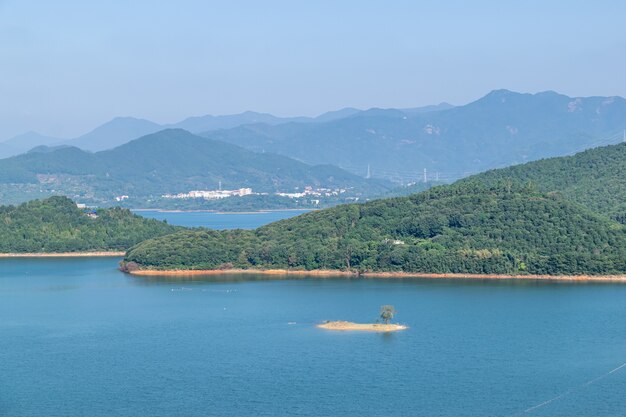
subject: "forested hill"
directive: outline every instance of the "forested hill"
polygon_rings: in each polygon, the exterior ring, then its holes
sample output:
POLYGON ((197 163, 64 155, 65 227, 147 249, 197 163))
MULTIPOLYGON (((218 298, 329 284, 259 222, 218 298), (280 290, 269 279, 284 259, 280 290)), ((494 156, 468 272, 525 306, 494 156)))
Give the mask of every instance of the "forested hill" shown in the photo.
POLYGON ((253 231, 186 231, 146 241, 132 248, 125 257, 126 265, 132 268, 173 269, 258 268, 329 269, 372 271, 396 271, 438 273, 472 273, 605 274, 626 272, 626 235, 624 226, 600 216, 555 194, 545 194, 526 187, 513 185, 488 187, 470 183, 435 188, 412 196, 374 201, 366 204, 345 205, 306 214, 265 226, 253 231))
POLYGON ((560 193, 566 198, 572 201, 585 206, 596 212, 606 215, 622 223, 626 223, 626 143, 591 149, 572 156, 546 159, 506 168, 489 171, 466 179, 461 182, 475 182, 492 185, 497 183, 514 182, 522 184, 533 183, 539 190, 550 192, 555 191, 560 193))
POLYGON ((36 200, 16 206, 0 206, 0 253, 26 253, 104 251, 123 251, 144 240, 167 234, 181 229, 153 219, 146 219, 136 215, 125 209, 99 209, 93 212, 80 209, 71 200, 64 197, 52 197, 45 200, 36 200))
POLYGON ((80 201, 99 205, 112 204, 116 196, 129 195, 129 201, 140 200, 145 197, 160 197, 164 194, 175 194, 198 190, 217 189, 220 184, 225 189, 252 188, 254 192, 293 192, 296 187, 303 190, 304 186, 353 189, 365 193, 382 193, 388 188, 330 165, 311 166, 284 156, 266 153, 256 153, 231 144, 200 137, 181 129, 167 129, 135 140, 111 150, 89 153, 73 147, 69 147, 46 152, 33 152, 6 159, 0 160, 0 190, 9 201, 25 201, 41 195, 42 190, 62 193, 80 201))

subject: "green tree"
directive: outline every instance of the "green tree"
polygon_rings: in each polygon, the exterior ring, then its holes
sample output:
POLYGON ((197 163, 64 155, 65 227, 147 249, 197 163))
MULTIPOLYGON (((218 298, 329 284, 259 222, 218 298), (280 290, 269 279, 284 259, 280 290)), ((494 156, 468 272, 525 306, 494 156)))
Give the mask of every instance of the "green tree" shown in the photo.
POLYGON ((395 312, 396 314, 395 308, 391 305, 382 305, 380 311, 380 315, 381 319, 386 323, 384 324, 388 324, 391 319, 393 319, 395 312))

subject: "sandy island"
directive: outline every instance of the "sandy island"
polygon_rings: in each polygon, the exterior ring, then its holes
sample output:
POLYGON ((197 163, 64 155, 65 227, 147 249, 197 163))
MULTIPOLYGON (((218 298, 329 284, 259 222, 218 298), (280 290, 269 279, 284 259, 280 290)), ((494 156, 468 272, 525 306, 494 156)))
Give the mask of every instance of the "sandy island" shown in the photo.
POLYGON ((44 257, 123 257, 125 254, 125 252, 117 251, 97 251, 92 252, 62 252, 54 253, 50 252, 44 253, 0 253, 0 258, 9 258, 32 257, 37 257, 35 258, 44 257))
POLYGON ((386 278, 390 279, 413 278, 442 279, 481 279, 498 280, 505 279, 528 280, 567 281, 588 282, 603 282, 626 283, 626 275, 543 275, 531 274, 523 275, 501 274, 477 274, 455 273, 420 273, 398 272, 364 272, 360 273, 352 271, 328 270, 313 270, 257 269, 175 270, 136 269, 128 272, 134 275, 143 276, 191 276, 233 274, 256 274, 282 276, 303 276, 326 277, 371 278, 386 278))
POLYGON ((356 323, 344 321, 332 321, 316 325, 317 327, 329 330, 348 331, 360 331, 383 332, 391 332, 408 329, 408 326, 397 324, 378 324, 380 323, 366 324, 356 323))

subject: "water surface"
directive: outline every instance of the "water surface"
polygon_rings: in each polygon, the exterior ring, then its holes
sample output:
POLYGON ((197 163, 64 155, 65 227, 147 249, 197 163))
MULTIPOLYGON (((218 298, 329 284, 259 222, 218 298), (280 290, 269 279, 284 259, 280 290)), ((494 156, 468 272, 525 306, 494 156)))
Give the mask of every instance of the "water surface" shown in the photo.
POLYGON ((508 281, 315 279, 269 280, 263 276, 228 276, 183 280, 176 278, 133 278, 115 271, 117 259, 0 259, 0 416, 245 416, 249 415, 350 416, 388 415, 451 416, 620 416, 626 414, 626 367, 608 374, 626 361, 626 286, 605 284, 562 284, 508 281), (333 332, 314 328, 322 320, 374 321, 381 304, 393 304, 398 311, 397 320, 410 326, 407 331, 391 334, 333 332), (533 408, 568 391, 567 395, 533 408))
POLYGON ((153 218, 160 220, 166 220, 170 224, 188 227, 205 227, 215 229, 231 229, 236 228, 249 229, 253 229, 272 222, 296 216, 307 212, 307 210, 289 210, 242 213, 224 213, 201 211, 170 211, 148 210, 135 211, 136 214, 146 217, 153 218))

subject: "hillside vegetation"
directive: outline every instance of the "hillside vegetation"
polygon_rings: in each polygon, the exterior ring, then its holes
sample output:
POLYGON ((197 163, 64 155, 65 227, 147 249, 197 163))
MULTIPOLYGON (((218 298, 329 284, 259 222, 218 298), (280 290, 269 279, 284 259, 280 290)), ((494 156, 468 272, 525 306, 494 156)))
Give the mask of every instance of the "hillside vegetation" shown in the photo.
POLYGON ((146 204, 147 197, 159 198, 164 194, 176 194, 196 190, 217 189, 220 183, 224 189, 252 188, 256 192, 292 191, 297 187, 302 190, 305 186, 350 189, 364 194, 385 192, 387 188, 330 165, 312 166, 280 155, 256 153, 233 145, 197 136, 181 129, 168 129, 132 141, 115 149, 93 153, 86 152, 74 147, 69 147, 43 152, 32 152, 0 161, 0 196, 4 201, 19 202, 39 197, 44 193, 60 193, 79 201, 99 205, 115 204, 115 196, 130 195, 126 203, 146 204))
POLYGON ((547 159, 516 166, 489 171, 466 179, 462 182, 474 182, 493 185, 503 183, 534 184, 539 190, 547 192, 558 192, 571 201, 581 204, 598 213, 606 215, 622 223, 626 223, 626 142, 621 144, 602 147, 588 150, 572 156, 547 159))
POLYGON ((366 204, 345 205, 303 215, 271 224, 252 231, 217 231, 195 230, 181 232, 144 242, 132 248, 124 259, 131 268, 178 269, 260 268, 323 269, 441 273, 470 273, 605 274, 626 272, 626 234, 623 226, 598 215, 553 193, 547 194, 529 187, 509 184, 486 186, 475 183, 465 183, 457 185, 437 187, 412 196, 374 201, 366 204))
POLYGON ((174 232, 181 229, 153 219, 148 219, 135 215, 128 210, 118 208, 97 210, 91 217, 85 211, 80 209, 70 199, 55 196, 44 200, 36 200, 16 206, 0 206, 0 253, 27 253, 101 251, 123 251, 144 240, 174 232))

